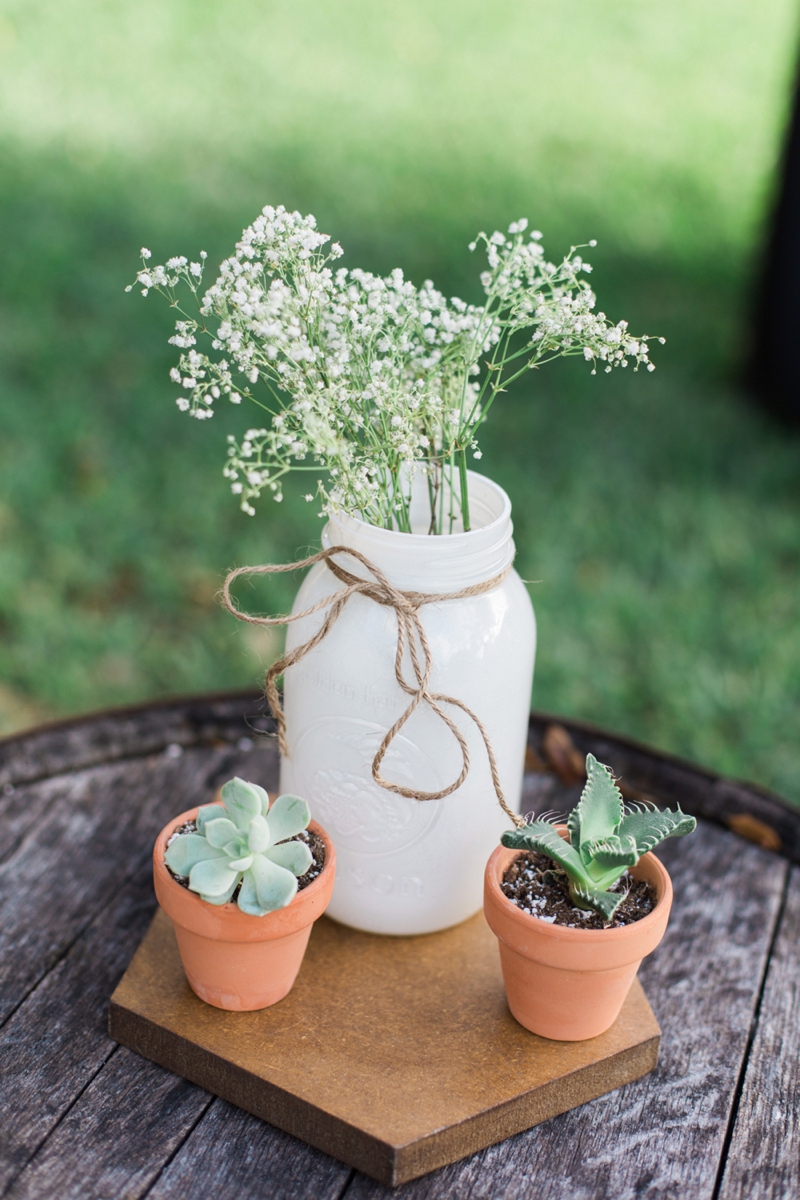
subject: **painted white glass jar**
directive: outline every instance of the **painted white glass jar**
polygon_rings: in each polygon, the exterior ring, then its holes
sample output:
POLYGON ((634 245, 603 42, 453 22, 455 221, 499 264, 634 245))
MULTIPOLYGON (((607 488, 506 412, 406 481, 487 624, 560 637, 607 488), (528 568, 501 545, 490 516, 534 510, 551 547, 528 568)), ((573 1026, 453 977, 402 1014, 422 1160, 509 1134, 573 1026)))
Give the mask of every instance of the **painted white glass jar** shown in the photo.
MULTIPOLYGON (((285 673, 284 702, 289 757, 282 760, 281 789, 306 797, 313 817, 331 833, 338 855, 337 881, 327 915, 349 926, 380 934, 410 935, 438 931, 468 918, 482 906, 483 866, 510 821, 498 805, 483 742, 472 721, 456 707, 444 706, 467 740, 471 766, 465 782, 445 799, 421 801, 394 794, 372 781, 372 762, 384 736, 410 703, 394 676, 398 623, 393 609, 354 594, 324 640, 285 673)), ((458 697, 479 717, 491 739, 506 800, 515 811, 520 798, 536 640, 534 611, 524 584, 513 569, 496 588, 477 596, 423 605, 419 612, 433 656, 430 691, 458 697)), ((387 531, 341 513, 330 519, 322 534, 323 547, 341 545, 356 549, 374 563, 398 590, 443 594, 474 586, 502 573, 514 559, 510 502, 504 491, 485 477, 469 472, 471 531, 439 535, 387 531)), ((391 743, 380 770, 384 778, 414 790, 435 793, 457 779, 463 762, 458 744, 442 720, 423 702, 391 743)), ((322 562, 312 568, 299 591, 292 611, 303 611, 342 586, 322 562)), ((323 611, 288 626, 287 651, 308 640, 325 619, 323 611)), ((417 476, 411 512, 412 529, 427 529, 427 481, 417 476)), ((343 557, 340 565, 364 579, 369 574, 357 560, 343 557)), ((413 679, 410 663, 404 677, 413 679)))

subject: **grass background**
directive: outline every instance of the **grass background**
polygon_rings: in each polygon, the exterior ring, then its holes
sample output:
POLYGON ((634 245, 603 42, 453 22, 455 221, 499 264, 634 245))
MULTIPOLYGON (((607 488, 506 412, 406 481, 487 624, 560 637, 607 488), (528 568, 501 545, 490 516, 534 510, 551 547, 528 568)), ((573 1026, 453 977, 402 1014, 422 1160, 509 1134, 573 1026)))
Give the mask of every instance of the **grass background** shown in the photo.
MULTIPOLYGON (((320 522, 291 488, 282 507, 264 505, 253 520, 241 515, 220 479, 225 434, 244 413, 200 425, 177 413, 169 380, 171 315, 158 299, 125 294, 142 243, 162 258, 205 248, 217 262, 266 201, 311 211, 348 251, 344 263, 432 278, 448 291, 477 300, 477 264, 465 247, 475 232, 528 214, 553 255, 591 237, 599 306, 637 331, 664 333, 656 374, 591 376, 580 361, 556 364, 504 399, 485 434, 482 466, 513 498, 520 570, 531 585, 541 632, 533 703, 603 723, 727 772, 751 777, 800 801, 800 638, 797 591, 800 556, 800 439, 772 425, 738 388, 752 283, 784 126, 795 58, 797 16, 793 0, 696 0, 494 1, 223 0, 204 6, 185 0, 1 0, 0 28, 0 727, 8 732, 42 718, 157 695, 254 683, 275 646, 221 614, 213 598, 226 567, 247 561, 285 558, 317 542, 320 522)), ((283 579, 264 588, 263 604, 287 608, 294 585, 283 579)))

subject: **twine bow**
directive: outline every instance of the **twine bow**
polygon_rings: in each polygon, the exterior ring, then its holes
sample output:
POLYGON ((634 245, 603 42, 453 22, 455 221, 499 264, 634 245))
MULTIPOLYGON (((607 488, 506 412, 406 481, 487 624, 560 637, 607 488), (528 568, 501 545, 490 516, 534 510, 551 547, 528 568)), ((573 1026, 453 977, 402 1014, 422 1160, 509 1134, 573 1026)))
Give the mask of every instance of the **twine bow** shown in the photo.
POLYGON ((481 583, 450 593, 426 593, 396 589, 376 565, 356 550, 339 545, 325 549, 310 557, 293 563, 238 568, 228 574, 222 590, 222 604, 233 616, 250 624, 271 627, 286 625, 327 609, 326 615, 318 631, 305 642, 288 652, 268 669, 265 679, 265 694, 276 723, 280 752, 289 757, 285 718, 276 681, 287 669, 300 661, 325 638, 353 595, 363 595, 395 612, 398 629, 395 663, 395 673, 398 684, 411 699, 406 709, 385 735, 372 763, 372 777, 380 787, 408 798, 423 801, 441 799, 456 791, 466 779, 470 769, 470 756, 465 737, 441 705, 446 704, 461 709, 473 722, 479 731, 485 747, 498 803, 516 826, 524 825, 522 818, 511 810, 504 797, 492 744, 484 726, 476 714, 456 697, 430 692, 429 687, 432 664, 431 649, 419 613, 421 606, 480 595, 498 586, 510 571, 511 567, 481 583), (424 703, 443 721, 458 743, 462 757, 462 767, 457 779, 440 791, 428 792, 407 788, 387 780, 381 774, 382 763, 392 742, 419 706, 424 703), (254 616, 240 609, 230 594, 231 585, 240 577, 292 572, 310 567, 323 560, 331 572, 345 586, 302 612, 274 617, 254 616), (359 561, 372 576, 367 579, 354 575, 334 560, 337 555, 347 555, 359 561), (414 679, 411 683, 403 676, 403 660, 406 644, 410 652, 414 679))

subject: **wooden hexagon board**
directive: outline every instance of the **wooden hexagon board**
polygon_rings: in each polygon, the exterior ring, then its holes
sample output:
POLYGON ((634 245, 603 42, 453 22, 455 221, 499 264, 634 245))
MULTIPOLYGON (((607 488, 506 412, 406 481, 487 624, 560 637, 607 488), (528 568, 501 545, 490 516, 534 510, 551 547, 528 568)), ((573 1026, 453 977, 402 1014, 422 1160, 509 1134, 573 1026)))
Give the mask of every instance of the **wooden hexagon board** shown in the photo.
POLYGON ((644 1075, 655 1067, 661 1033, 640 984, 635 981, 618 1020, 606 1034, 585 1042, 563 1043, 540 1038, 520 1027, 506 1006, 497 945, 481 914, 445 932, 405 939, 362 934, 323 917, 315 926, 295 988, 282 1003, 255 1013, 227 1013, 206 1005, 191 992, 183 973, 171 923, 160 910, 111 1000, 109 1023, 111 1037, 154 1061, 386 1184, 397 1185, 482 1149, 644 1075))

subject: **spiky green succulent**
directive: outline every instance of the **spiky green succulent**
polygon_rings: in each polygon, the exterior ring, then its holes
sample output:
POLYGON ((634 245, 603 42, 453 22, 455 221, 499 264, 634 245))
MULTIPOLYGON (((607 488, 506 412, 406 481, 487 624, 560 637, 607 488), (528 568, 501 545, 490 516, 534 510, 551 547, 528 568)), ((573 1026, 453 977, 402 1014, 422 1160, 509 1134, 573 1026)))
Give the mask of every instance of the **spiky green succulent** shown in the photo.
POLYGON ((188 878, 188 887, 210 904, 222 905, 230 901, 239 883, 238 907, 248 915, 261 916, 290 904, 298 889, 297 879, 309 870, 313 856, 306 842, 290 840, 309 826, 310 814, 306 801, 294 795, 281 795, 270 807, 268 793, 257 785, 235 777, 224 785, 221 792, 223 804, 202 805, 196 819, 197 831, 179 834, 166 849, 165 862, 174 874, 188 878))
POLYGON ((553 823, 545 819, 536 820, 521 828, 502 834, 502 844, 506 847, 540 852, 550 857, 568 875, 571 898, 576 907, 597 912, 607 922, 611 920, 618 905, 624 898, 624 892, 609 891, 627 869, 636 865, 640 857, 668 837, 685 836, 696 828, 695 818, 680 811, 660 810, 643 804, 626 806, 610 769, 589 753, 586 759, 587 781, 578 804, 569 815, 567 822, 569 841, 563 839, 553 823))

